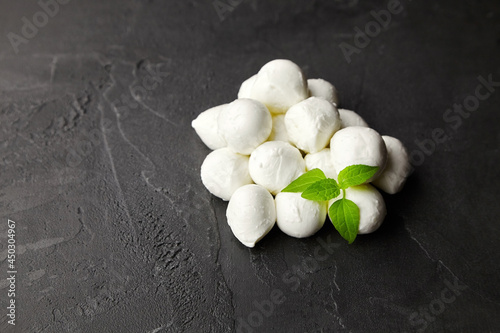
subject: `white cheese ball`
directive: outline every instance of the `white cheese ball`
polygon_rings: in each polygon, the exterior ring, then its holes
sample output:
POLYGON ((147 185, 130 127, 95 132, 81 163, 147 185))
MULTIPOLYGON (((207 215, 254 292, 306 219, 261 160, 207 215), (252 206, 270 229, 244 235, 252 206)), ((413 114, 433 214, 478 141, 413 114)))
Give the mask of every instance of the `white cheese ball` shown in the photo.
POLYGON ((292 106, 308 97, 308 91, 307 82, 303 73, 299 66, 288 60, 278 59, 269 62, 262 67, 258 73, 250 93, 250 98, 258 100, 265 104, 272 113, 284 113, 292 106))
POLYGON ((307 80, 310 96, 322 98, 326 100, 335 105, 339 105, 339 99, 338 94, 336 88, 332 84, 325 80, 321 79, 309 79, 307 80))
POLYGON ((272 118, 273 125, 272 126, 272 130, 270 135, 268 139, 268 141, 280 141, 289 142, 288 134, 286 128, 284 120, 285 115, 284 114, 281 114, 277 115, 273 115, 272 118))
POLYGON ((373 182, 374 185, 385 192, 390 194, 394 194, 402 190, 407 178, 410 174, 412 169, 407 151, 403 143, 394 137, 386 136, 382 136, 383 139, 387 148, 388 156, 386 166, 384 170, 373 182))
POLYGON ((306 152, 318 152, 327 146, 332 135, 341 128, 340 116, 335 106, 329 102, 321 98, 311 97, 306 100, 299 103, 291 107, 285 115, 285 124, 289 139, 296 147, 306 152))
MULTIPOLYGON (((353 201, 359 208, 360 220, 359 225, 358 234, 366 234, 371 233, 378 229, 382 223, 386 215, 386 206, 383 197, 377 190, 377 189, 369 184, 356 186, 346 189, 346 199, 353 201)), ((329 201, 328 206, 329 207, 336 201, 342 198, 342 192, 338 197, 329 201)))
POLYGON ((257 77, 257 74, 256 74, 244 81, 241 85, 238 93, 238 97, 239 99, 244 98, 251 98, 251 90, 255 81, 257 77))
POLYGON ((354 126, 366 127, 370 127, 369 126, 363 118, 355 112, 350 110, 344 109, 338 109, 340 116, 342 127, 343 128, 354 126))
POLYGON ((274 225, 276 220, 276 212, 274 199, 270 193, 264 188, 258 185, 253 184, 244 186, 236 190, 229 202, 226 213, 227 221, 235 237, 243 244, 248 247, 252 247, 270 231, 274 225))
POLYGON ((247 99, 237 99, 225 107, 219 114, 218 121, 219 132, 223 137, 227 143, 227 147, 236 152, 241 154, 248 155, 257 147, 262 143, 268 139, 272 129, 272 118, 270 113, 266 107, 261 103, 255 100, 247 99))
POLYGON ((198 135, 207 147, 213 150, 225 147, 227 144, 223 136, 219 134, 218 127, 218 117, 220 113, 228 104, 224 104, 209 109, 199 114, 197 118, 193 120, 191 125, 195 130, 198 135))
POLYGON ((311 153, 307 154, 304 158, 306 165, 306 170, 308 171, 317 168, 323 171, 327 178, 337 179, 337 174, 334 167, 332 162, 330 150, 328 147, 316 153, 311 153))
POLYGON ((233 193, 240 187, 244 185, 250 184, 253 182, 250 176, 248 167, 249 163, 249 157, 234 152, 227 148, 220 148, 207 155, 201 167, 201 178, 204 185, 212 194, 226 201, 230 199, 233 193))
POLYGON ((301 197, 301 193, 295 193, 281 192, 276 195, 275 203, 276 201, 277 224, 280 230, 292 237, 301 238, 310 237, 320 230, 324 224, 327 212, 327 202, 320 202, 308 200, 301 197))
POLYGON ((367 180, 367 183, 381 174, 385 166, 387 158, 387 152, 385 144, 381 136, 373 129, 364 127, 355 126, 342 129, 335 133, 330 142, 330 148, 333 166, 338 175, 342 170, 348 166, 360 164, 371 166, 378 166, 379 170, 371 179, 367 180))
POLYGON ((306 171, 305 170, 305 163, 299 150, 288 143, 281 141, 270 141, 264 143, 252 152, 249 163, 249 172, 254 182, 264 187, 275 195, 306 171))

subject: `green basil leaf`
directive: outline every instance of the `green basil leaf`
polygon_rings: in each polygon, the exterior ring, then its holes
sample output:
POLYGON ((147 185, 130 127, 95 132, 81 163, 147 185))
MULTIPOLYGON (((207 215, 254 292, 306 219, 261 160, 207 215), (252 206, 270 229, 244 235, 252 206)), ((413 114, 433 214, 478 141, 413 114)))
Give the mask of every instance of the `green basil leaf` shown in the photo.
POLYGON ((324 179, 318 181, 311 185, 302 193, 302 197, 309 200, 320 201, 326 201, 336 197, 340 194, 340 189, 335 179, 324 179))
POLYGON ((316 168, 309 171, 305 173, 292 182, 286 187, 281 192, 301 192, 305 191, 308 187, 318 181, 327 178, 321 170, 316 168))
POLYGON ((346 240, 351 244, 355 239, 358 233, 359 227, 360 216, 359 211, 359 207, 355 203, 350 200, 344 198, 336 201, 331 205, 329 209, 328 214, 335 228, 345 240, 346 240))
POLYGON ((338 181, 341 189, 347 189, 348 187, 360 185, 366 182, 375 175, 379 168, 378 166, 356 165, 352 165, 345 168, 339 173, 338 177, 338 181))

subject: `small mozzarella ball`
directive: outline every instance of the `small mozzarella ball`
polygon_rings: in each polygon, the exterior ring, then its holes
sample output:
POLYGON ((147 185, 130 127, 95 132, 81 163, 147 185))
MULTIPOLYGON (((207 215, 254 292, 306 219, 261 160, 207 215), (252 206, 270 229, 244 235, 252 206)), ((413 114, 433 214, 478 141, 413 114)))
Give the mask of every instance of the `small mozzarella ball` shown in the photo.
POLYGON ((273 115, 272 118, 273 125, 272 126, 272 130, 270 135, 268 139, 268 141, 280 141, 289 142, 288 133, 287 133, 285 124, 284 119, 285 115, 284 114, 280 114, 278 115, 273 115))
POLYGON ((204 185, 212 194, 226 201, 230 199, 233 193, 240 187, 244 185, 250 184, 253 182, 250 176, 248 167, 249 163, 249 157, 234 152, 227 148, 222 148, 214 151, 207 155, 201 167, 201 178, 204 185))
POLYGON ((255 100, 247 99, 237 99, 225 107, 221 112, 218 119, 218 123, 219 131, 227 142, 227 147, 238 153, 248 155, 269 137, 272 129, 272 118, 270 113, 266 107, 261 103, 255 100))
POLYGON ((302 238, 311 236, 321 229, 325 222, 327 211, 327 203, 308 200, 301 197, 301 193, 295 193, 281 192, 276 195, 276 202, 277 224, 280 230, 291 237, 302 238))
POLYGON ((307 98, 308 94, 307 82, 303 73, 299 66, 289 60, 277 59, 265 64, 258 73, 250 93, 250 98, 258 100, 265 104, 272 113, 285 113, 290 107, 307 98))
POLYGON ((412 169, 407 151, 403 143, 394 137, 386 136, 382 136, 386 146, 388 155, 386 166, 384 170, 373 182, 374 185, 385 192, 390 194, 394 194, 401 191, 412 169))
POLYGON ((327 178, 337 179, 337 174, 334 167, 332 162, 330 150, 328 147, 316 153, 311 153, 307 154, 304 158, 306 166, 306 170, 308 171, 313 169, 318 168, 323 171, 327 178))
POLYGON ((218 117, 220 113, 228 104, 224 104, 209 109, 199 114, 197 118, 193 120, 191 125, 195 130, 198 135, 207 147, 213 150, 221 148, 226 146, 227 144, 223 137, 219 134, 218 129, 218 117))
POLYGON ((303 173, 305 172, 305 163, 299 150, 288 143, 281 141, 270 141, 264 143, 252 152, 249 163, 249 170, 251 177, 255 183, 264 187, 275 195, 303 173))
MULTIPOLYGON (((360 220, 359 225, 358 234, 366 234, 371 233, 378 229, 382 223, 386 215, 386 208, 384 200, 381 194, 377 190, 377 189, 369 184, 362 185, 346 188, 346 199, 353 201, 359 208, 360 220)), ((336 201, 342 198, 342 192, 338 197, 329 201, 328 206, 329 207, 336 201)))
POLYGON ((290 141, 298 148, 306 152, 318 152, 327 146, 331 137, 336 131, 340 129, 341 125, 339 114, 335 106, 329 102, 321 98, 311 97, 295 105, 289 109, 285 116, 285 124, 290 141))
POLYGON ((336 88, 332 84, 325 80, 321 79, 309 79, 307 80, 310 96, 322 98, 326 100, 335 105, 339 105, 339 101, 338 94, 336 88))
POLYGON ((252 184, 243 186, 235 191, 229 202, 226 213, 227 221, 235 237, 243 244, 248 247, 252 247, 270 231, 274 225, 276 220, 276 210, 274 200, 272 196, 266 189, 258 185, 252 184))
POLYGON ((344 109, 338 109, 340 116, 342 127, 343 128, 354 126, 367 127, 369 127, 365 120, 359 115, 355 112, 350 110, 344 109))
POLYGON ((355 126, 342 129, 335 133, 330 142, 330 148, 333 166, 338 175, 342 170, 348 166, 360 164, 371 166, 378 166, 379 170, 371 179, 367 180, 367 183, 376 178, 383 170, 385 166, 387 158, 387 152, 385 144, 381 136, 373 129, 364 127, 355 126))
POLYGON ((250 98, 252 88, 255 81, 257 77, 257 75, 253 75, 253 76, 244 81, 241 85, 238 93, 238 97, 239 99, 244 98, 250 98))

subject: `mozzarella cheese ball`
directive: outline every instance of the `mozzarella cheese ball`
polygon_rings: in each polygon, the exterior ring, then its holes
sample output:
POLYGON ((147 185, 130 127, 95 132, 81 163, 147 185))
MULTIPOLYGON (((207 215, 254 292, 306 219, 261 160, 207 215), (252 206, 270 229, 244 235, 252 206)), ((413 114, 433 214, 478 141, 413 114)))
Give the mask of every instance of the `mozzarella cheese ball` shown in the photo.
POLYGON ((407 151, 402 142, 393 137, 387 136, 382 136, 386 146, 388 155, 386 166, 384 170, 373 182, 374 185, 385 192, 390 194, 394 194, 401 191, 412 169, 407 151))
POLYGON ((321 79, 311 79, 307 80, 310 96, 322 98, 326 100, 335 105, 339 105, 339 101, 338 94, 336 88, 332 84, 325 80, 321 79))
POLYGON ((307 154, 304 158, 306 166, 306 170, 308 171, 313 169, 318 168, 323 171, 327 178, 337 179, 337 174, 334 167, 332 162, 330 150, 328 147, 316 153, 311 153, 307 154))
POLYGON ((191 125, 195 130, 198 135, 207 147, 213 150, 221 148, 227 146, 226 142, 223 137, 219 134, 218 129, 218 116, 222 110, 227 104, 217 106, 209 109, 199 114, 197 118, 193 120, 191 125))
POLYGON ((311 236, 321 229, 325 222, 327 211, 327 203, 308 200, 301 197, 301 193, 295 193, 281 192, 276 195, 276 201, 277 224, 280 230, 291 237, 302 238, 311 236))
POLYGON ((305 172, 305 163, 299 150, 288 143, 281 141, 270 141, 264 143, 252 152, 249 163, 249 170, 251 177, 255 183, 261 185, 275 195, 295 179, 305 172))
POLYGON ((270 135, 268 139, 268 141, 280 141, 289 142, 288 136, 284 120, 285 115, 284 114, 280 114, 278 115, 273 115, 272 118, 272 130, 270 135))
POLYGON ((303 73, 299 66, 288 60, 278 59, 265 64, 258 73, 250 93, 250 98, 258 100, 265 104, 272 113, 285 113, 290 107, 307 98, 308 94, 307 82, 303 73))
POLYGON ((248 167, 249 161, 249 157, 234 152, 227 148, 220 148, 207 155, 201 167, 201 178, 204 185, 212 194, 226 201, 230 199, 233 193, 240 187, 244 185, 251 184, 252 180, 250 176, 248 167))
POLYGON ((227 147, 238 153, 248 155, 269 137, 272 129, 272 118, 270 113, 266 107, 261 103, 255 100, 247 99, 237 99, 225 107, 220 113, 218 119, 218 123, 219 131, 227 143, 227 147))
POLYGON ((248 247, 252 247, 270 231, 274 225, 276 220, 276 212, 274 200, 272 196, 266 189, 258 185, 252 184, 241 187, 235 191, 229 202, 226 213, 227 221, 235 237, 243 244, 248 247))
POLYGON ((342 127, 343 128, 354 126, 367 127, 369 127, 365 120, 355 112, 350 110, 342 109, 338 109, 340 116, 342 127))
POLYGON ((335 106, 329 102, 321 98, 311 97, 295 105, 288 110, 285 116, 285 124, 289 139, 296 147, 306 152, 318 152, 327 146, 330 139, 335 132, 340 129, 341 125, 339 114, 335 106))
POLYGON ((240 87, 238 94, 238 97, 239 99, 244 98, 250 98, 251 90, 255 81, 257 77, 257 75, 253 75, 253 76, 244 81, 240 87))
MULTIPOLYGON (((360 220, 359 225, 358 234, 366 234, 371 233, 378 229, 382 223, 386 215, 386 207, 382 196, 374 187, 369 184, 350 187, 346 190, 346 199, 353 201, 359 208, 360 220)), ((342 198, 342 192, 338 197, 329 201, 328 206, 329 207, 336 201, 342 198)))
POLYGON ((345 167, 353 165, 360 164, 371 166, 378 166, 379 170, 371 179, 367 180, 367 183, 381 174, 385 166, 387 158, 387 152, 385 144, 381 136, 373 129, 364 127, 355 126, 342 129, 335 133, 330 142, 330 148, 333 166, 338 175, 345 167))

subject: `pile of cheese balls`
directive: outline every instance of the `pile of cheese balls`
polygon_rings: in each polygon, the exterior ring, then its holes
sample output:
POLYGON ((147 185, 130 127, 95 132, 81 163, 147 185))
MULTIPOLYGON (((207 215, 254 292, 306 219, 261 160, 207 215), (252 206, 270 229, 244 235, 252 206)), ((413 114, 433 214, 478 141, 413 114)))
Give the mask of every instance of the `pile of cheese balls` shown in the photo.
MULTIPOLYGON (((238 241, 251 248, 272 229, 275 223, 285 234, 298 238, 309 237, 318 231, 325 222, 329 205, 342 196, 327 202, 310 201, 301 197, 301 193, 279 192, 305 172, 317 168, 321 169, 327 177, 336 179, 339 172, 349 165, 361 164, 380 167, 377 173, 369 182, 391 195, 401 190, 411 170, 407 152, 403 144, 396 138, 380 135, 368 126, 361 116, 352 111, 338 108, 339 102, 337 92, 333 85, 322 79, 306 79, 301 69, 292 61, 279 59, 265 64, 258 73, 243 82, 238 93, 238 99, 230 103, 214 107, 203 112, 192 122, 192 126, 201 139, 212 151, 205 159, 201 167, 201 178, 204 185, 213 195, 229 202, 227 209, 227 222, 238 241)), ((360 210, 359 234, 374 232, 380 225, 386 214, 385 202, 378 190, 368 183, 346 189, 346 198, 357 204, 360 210)))

